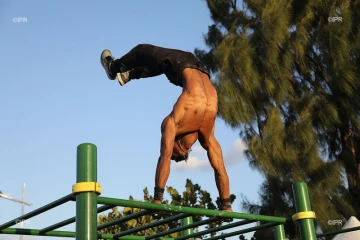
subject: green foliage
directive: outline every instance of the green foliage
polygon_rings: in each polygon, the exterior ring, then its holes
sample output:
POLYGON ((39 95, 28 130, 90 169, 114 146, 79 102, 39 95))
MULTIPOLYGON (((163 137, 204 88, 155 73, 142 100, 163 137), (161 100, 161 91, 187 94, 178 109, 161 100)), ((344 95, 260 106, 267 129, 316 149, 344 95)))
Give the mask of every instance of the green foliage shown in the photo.
MULTIPOLYGON (((170 196, 171 200, 164 199, 162 203, 166 204, 210 209, 219 210, 219 206, 213 203, 213 201, 209 193, 201 188, 198 184, 193 184, 191 180, 187 179, 186 182, 185 189, 181 195, 177 190, 172 187, 166 187, 166 191, 170 196)), ((144 216, 100 230, 99 233, 114 234, 134 228, 146 225, 153 222, 172 216, 175 213, 165 212, 160 212, 158 213, 144 216)), ((99 225, 139 212, 141 209, 125 207, 121 212, 115 206, 107 215, 103 214, 99 214, 98 225, 99 225)), ((174 222, 140 231, 133 235, 139 236, 150 235, 157 233, 166 231, 170 228, 173 228, 179 226, 180 222, 174 222)), ((144 198, 143 202, 152 202, 154 197, 149 194, 148 188, 143 189, 144 198)), ((206 229, 217 227, 222 225, 222 221, 216 221, 205 226, 206 229)), ((165 237, 174 238, 181 236, 181 232, 166 235, 165 237)), ((201 221, 204 216, 197 215, 193 217, 193 222, 201 221)), ((231 194, 232 203, 235 199, 235 195, 231 194)), ((135 200, 131 195, 128 200, 135 200)), ((214 236, 218 233, 213 232, 210 236, 214 236)), ((198 231, 198 227, 194 231, 198 231)), ((202 239, 205 236, 201 236, 202 239)))
MULTIPOLYGON (((347 219, 353 215, 360 217, 360 79, 360 5, 360 1, 340 0, 305 1, 301 0, 242 0, 242 7, 237 0, 222 1, 206 0, 213 22, 205 36, 205 42, 209 49, 205 50, 195 49, 195 53, 211 70, 219 98, 219 116, 234 129, 239 129, 242 137, 248 146, 246 155, 252 168, 257 170, 267 178, 259 192, 261 199, 260 204, 251 203, 244 198, 244 209, 264 214, 288 217, 295 213, 291 185, 295 181, 305 181, 308 185, 312 206, 317 215, 316 223, 321 230, 327 231, 336 228, 327 224, 328 219, 347 219), (342 22, 329 22, 327 17, 342 16, 342 22)), ((293 225, 287 225, 286 230, 290 237, 298 237, 298 229, 293 225)), ((257 238, 263 239, 270 232, 257 231, 257 238)))

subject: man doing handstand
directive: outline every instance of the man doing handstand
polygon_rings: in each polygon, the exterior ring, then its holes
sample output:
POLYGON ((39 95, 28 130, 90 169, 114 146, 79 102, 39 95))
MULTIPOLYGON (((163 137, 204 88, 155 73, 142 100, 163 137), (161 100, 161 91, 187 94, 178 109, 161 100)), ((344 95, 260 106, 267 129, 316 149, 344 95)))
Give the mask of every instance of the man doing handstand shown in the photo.
POLYGON ((172 111, 163 121, 161 125, 161 143, 160 156, 158 160, 155 178, 154 199, 154 203, 161 203, 163 197, 164 189, 170 173, 170 166, 171 160, 180 161, 187 160, 192 145, 198 140, 203 148, 207 151, 207 155, 214 171, 216 184, 219 194, 220 200, 219 204, 221 210, 232 212, 229 188, 229 181, 226 169, 224 164, 221 147, 214 135, 215 125, 215 121, 218 110, 218 102, 217 93, 211 82, 208 70, 192 53, 179 50, 160 47, 148 44, 139 44, 122 57, 115 60, 109 50, 104 50, 101 55, 101 63, 105 70, 109 79, 114 80, 117 78, 121 86, 133 79, 147 78, 165 74, 170 82, 175 85, 183 88, 182 93, 175 104, 172 111))

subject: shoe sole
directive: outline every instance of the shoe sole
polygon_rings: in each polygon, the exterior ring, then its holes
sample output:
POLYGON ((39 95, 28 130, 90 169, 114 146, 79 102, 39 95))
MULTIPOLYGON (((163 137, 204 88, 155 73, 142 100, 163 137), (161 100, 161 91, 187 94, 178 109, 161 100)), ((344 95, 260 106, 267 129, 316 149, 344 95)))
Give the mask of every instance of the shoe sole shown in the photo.
POLYGON ((125 84, 121 77, 121 74, 119 73, 117 73, 117 78, 120 85, 123 86, 125 84))
POLYGON ((111 80, 115 80, 116 78, 117 77, 112 78, 109 75, 106 69, 106 65, 103 60, 103 58, 104 52, 108 52, 110 55, 108 56, 112 56, 111 52, 109 51, 111 50, 105 49, 102 53, 100 57, 100 62, 106 73, 108 78, 111 80))

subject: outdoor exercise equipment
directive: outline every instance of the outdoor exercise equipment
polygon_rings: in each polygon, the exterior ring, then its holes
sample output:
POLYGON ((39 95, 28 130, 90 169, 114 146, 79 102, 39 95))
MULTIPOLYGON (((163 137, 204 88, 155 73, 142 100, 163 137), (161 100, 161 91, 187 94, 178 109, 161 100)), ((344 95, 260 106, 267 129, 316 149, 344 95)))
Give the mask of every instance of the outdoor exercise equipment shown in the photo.
POLYGON ((0 234, 32 235, 65 237, 74 238, 78 240, 113 239, 132 240, 148 240, 152 239, 173 240, 173 238, 165 238, 164 236, 177 232, 181 232, 183 236, 175 238, 175 240, 194 239, 195 237, 236 227, 260 221, 267 222, 263 224, 245 229, 225 233, 206 239, 211 240, 223 239, 266 228, 273 227, 275 240, 285 240, 284 224, 295 222, 299 224, 300 231, 302 240, 314 240, 319 237, 352 231, 360 230, 360 227, 351 228, 328 233, 316 234, 314 224, 315 214, 311 209, 307 187, 304 182, 297 182, 293 184, 293 190, 295 206, 297 211, 293 216, 288 218, 233 212, 227 212, 215 210, 178 206, 160 204, 104 197, 100 197, 101 191, 101 186, 97 181, 97 148, 94 144, 88 143, 84 143, 77 146, 77 182, 72 189, 72 193, 33 211, 0 225, 0 234), (71 201, 76 201, 76 216, 63 221, 41 229, 9 228, 20 221, 24 221, 65 203, 71 201), (141 226, 114 234, 98 234, 99 230, 152 213, 148 210, 168 211, 176 214, 170 217, 141 226), (97 214, 115 207, 119 206, 142 209, 145 210, 97 226, 97 214), (182 226, 148 236, 136 236, 130 234, 178 220, 182 220, 182 226), (220 217, 233 218, 234 222, 217 227, 197 232, 192 231, 194 228, 217 221, 220 217), (76 222, 76 232, 64 231, 55 231, 59 228, 73 223, 76 222), (197 222, 193 222, 192 215, 202 215, 210 218, 203 220, 197 222), (97 207, 98 204, 103 204, 103 206, 97 207))

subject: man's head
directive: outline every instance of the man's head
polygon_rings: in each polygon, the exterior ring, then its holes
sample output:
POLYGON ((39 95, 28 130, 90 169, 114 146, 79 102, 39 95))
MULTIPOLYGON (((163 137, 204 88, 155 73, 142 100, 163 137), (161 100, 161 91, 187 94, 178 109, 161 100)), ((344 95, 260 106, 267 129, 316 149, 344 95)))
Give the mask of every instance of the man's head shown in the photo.
POLYGON ((175 141, 172 154, 171 159, 177 162, 183 161, 188 159, 189 155, 189 153, 191 150, 192 149, 187 149, 181 144, 180 140, 176 140, 178 141, 175 141))

